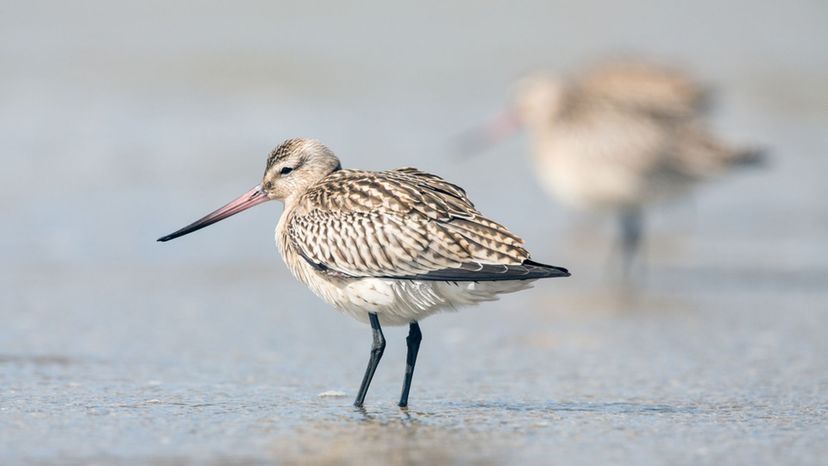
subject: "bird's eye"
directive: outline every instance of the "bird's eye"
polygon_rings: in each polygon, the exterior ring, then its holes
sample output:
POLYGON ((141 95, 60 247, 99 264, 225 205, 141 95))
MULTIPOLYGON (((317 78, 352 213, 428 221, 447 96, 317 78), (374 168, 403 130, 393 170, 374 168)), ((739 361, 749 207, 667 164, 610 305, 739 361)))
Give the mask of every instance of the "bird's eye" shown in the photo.
POLYGON ((285 175, 291 173, 289 172, 293 171, 293 168, 289 167, 283 167, 280 172, 281 175, 285 175))

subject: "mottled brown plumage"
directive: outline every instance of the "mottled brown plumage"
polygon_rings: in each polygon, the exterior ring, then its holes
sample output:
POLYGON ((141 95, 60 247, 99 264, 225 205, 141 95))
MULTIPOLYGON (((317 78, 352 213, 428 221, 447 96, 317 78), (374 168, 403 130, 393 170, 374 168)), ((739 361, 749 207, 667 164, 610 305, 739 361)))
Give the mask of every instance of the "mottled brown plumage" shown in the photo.
POLYGON ((380 322, 401 325, 442 310, 493 299, 499 294, 525 289, 535 279, 570 275, 565 269, 531 261, 522 239, 498 223, 482 215, 474 206, 463 189, 436 176, 413 168, 406 168, 377 172, 341 169, 340 161, 328 148, 315 140, 289 139, 270 152, 261 184, 235 201, 158 241, 166 241, 190 233, 266 200, 283 200, 285 207, 276 229, 276 239, 284 260, 293 274, 325 301, 363 321, 372 313, 378 314, 380 322))
POLYGON ((477 211, 462 189, 434 175, 410 168, 376 172, 342 169, 338 157, 316 140, 289 139, 270 153, 261 184, 234 201, 158 241, 167 241, 192 232, 267 200, 283 200, 285 207, 276 229, 276 239, 284 261, 295 277, 335 308, 371 325, 373 334, 371 358, 355 402, 355 406, 361 406, 385 345, 380 325, 410 325, 406 374, 399 405, 406 407, 421 334, 417 321, 439 311, 496 299, 501 294, 525 289, 535 279, 568 276, 566 269, 532 262, 521 238, 477 211))
POLYGON ((600 100, 634 111, 668 119, 695 118, 707 109, 709 102, 710 90, 678 69, 637 61, 625 60, 607 62, 591 67, 569 80, 569 85, 585 98, 600 100))
POLYGON ((444 309, 495 298, 497 294, 525 288, 532 279, 567 275, 566 270, 532 262, 522 239, 498 223, 487 218, 476 209, 463 189, 436 176, 410 167, 378 172, 341 169, 339 161, 325 146, 311 140, 288 140, 274 151, 268 161, 263 182, 271 196, 285 199, 285 210, 277 227, 276 236, 285 261, 296 277, 327 302, 361 320, 366 320, 369 312, 377 312, 382 323, 402 324, 444 309), (294 167, 298 174, 282 175, 285 167, 294 167), (291 183, 291 191, 285 194, 280 185, 291 183), (314 166, 327 166, 327 172, 314 172, 314 166), (493 282, 504 282, 496 285, 484 285, 493 282))
POLYGON ((522 246, 524 241, 499 224, 486 218, 476 210, 462 189, 435 176, 410 168, 380 172, 342 170, 336 171, 312 187, 300 197, 291 213, 287 229, 291 247, 295 247, 304 258, 331 271, 354 277, 415 277, 438 271, 487 264, 521 265, 530 255, 522 246))

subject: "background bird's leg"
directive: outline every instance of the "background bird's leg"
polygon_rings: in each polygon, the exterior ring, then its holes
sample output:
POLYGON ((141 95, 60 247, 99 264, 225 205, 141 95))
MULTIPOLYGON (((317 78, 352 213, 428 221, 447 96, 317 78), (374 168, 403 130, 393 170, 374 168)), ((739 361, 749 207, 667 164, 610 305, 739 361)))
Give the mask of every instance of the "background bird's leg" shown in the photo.
POLYGON ((382 332, 378 317, 376 313, 369 313, 369 318, 372 329, 373 339, 369 362, 356 399, 353 406, 360 407, 362 406, 369 386, 379 362, 383 354, 386 344, 384 336, 382 332))
POLYGON ((419 326, 417 321, 410 321, 409 335, 406 339, 407 349, 406 368, 403 387, 399 405, 401 407, 406 407, 408 403, 408 399, 412 378, 422 336, 419 326))
POLYGON ((620 216, 620 244, 621 248, 623 273, 626 278, 630 273, 641 246, 643 235, 643 215, 641 209, 637 207, 629 207, 622 210, 620 216))

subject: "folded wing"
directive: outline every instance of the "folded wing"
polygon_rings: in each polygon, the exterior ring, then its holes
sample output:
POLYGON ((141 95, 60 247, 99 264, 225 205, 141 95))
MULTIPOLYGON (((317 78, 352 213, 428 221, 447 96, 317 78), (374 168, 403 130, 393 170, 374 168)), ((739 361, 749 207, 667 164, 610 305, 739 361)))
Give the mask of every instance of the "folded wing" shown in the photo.
POLYGON ((412 168, 405 168, 383 172, 340 170, 302 196, 289 219, 288 232, 291 247, 295 248, 300 256, 318 270, 328 273, 352 277, 376 277, 419 280, 476 281, 530 279, 565 275, 566 270, 531 262, 521 238, 477 211, 462 189, 435 176, 412 168))

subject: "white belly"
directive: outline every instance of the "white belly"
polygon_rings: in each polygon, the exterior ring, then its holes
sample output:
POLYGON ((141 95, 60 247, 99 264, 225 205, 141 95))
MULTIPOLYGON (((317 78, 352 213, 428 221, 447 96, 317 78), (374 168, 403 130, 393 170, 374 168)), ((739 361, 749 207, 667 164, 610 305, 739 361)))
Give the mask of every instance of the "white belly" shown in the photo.
POLYGON ((555 133, 555 138, 541 139, 534 144, 533 157, 540 183, 545 190, 564 204, 571 207, 594 210, 616 210, 621 208, 646 205, 675 197, 687 191, 693 180, 670 169, 664 160, 670 156, 657 138, 642 128, 631 139, 635 144, 630 142, 631 135, 621 133, 614 138, 591 140, 588 134, 581 134, 577 131, 555 133))
POLYGON ((414 320, 421 320, 437 312, 448 310, 456 310, 460 307, 498 299, 499 294, 519 291, 531 287, 531 281, 471 282, 451 282, 385 279, 380 278, 345 279, 338 282, 327 281, 311 285, 311 289, 319 296, 337 309, 350 315, 360 321, 368 322, 368 312, 376 312, 384 325, 404 325, 414 320))
POLYGON ((642 183, 643 176, 612 160, 605 161, 598 157, 588 157, 589 154, 573 153, 572 148, 560 143, 551 143, 537 149, 533 158, 536 166, 536 172, 542 187, 566 206, 592 210, 613 209, 643 203, 645 188, 642 183))
POLYGON ((519 291, 531 287, 532 280, 489 282, 455 282, 404 280, 377 278, 363 278, 359 279, 331 277, 322 272, 318 272, 308 265, 299 265, 294 273, 297 279, 305 284, 318 296, 336 309, 349 315, 362 322, 368 322, 368 313, 377 313, 382 325, 405 325, 414 320, 421 320, 437 312, 456 310, 460 307, 498 299, 499 294, 519 291))

